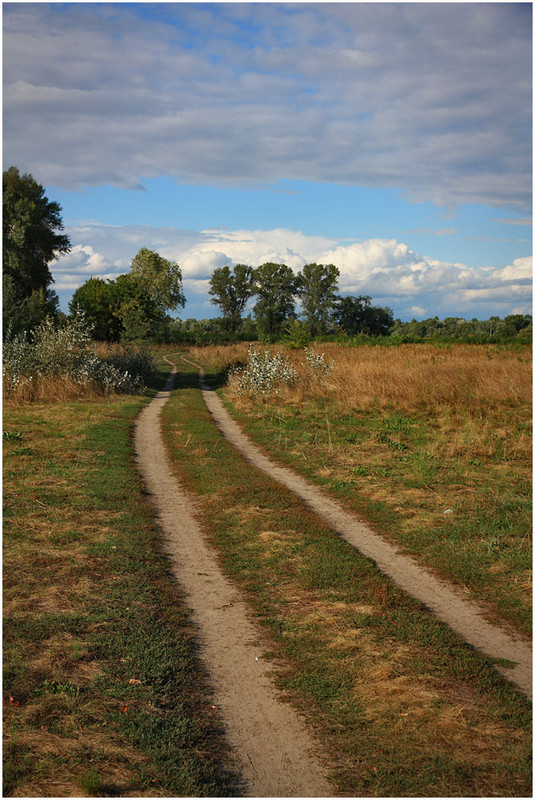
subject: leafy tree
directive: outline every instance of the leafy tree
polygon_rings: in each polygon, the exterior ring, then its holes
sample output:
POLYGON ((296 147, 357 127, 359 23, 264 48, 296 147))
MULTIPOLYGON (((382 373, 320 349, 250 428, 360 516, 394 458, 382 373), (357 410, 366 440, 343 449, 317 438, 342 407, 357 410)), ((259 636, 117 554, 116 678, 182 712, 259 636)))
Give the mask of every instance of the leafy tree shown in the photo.
POLYGON ((70 251, 70 241, 67 235, 60 233, 63 229, 60 204, 45 197, 44 188, 29 174, 22 174, 13 166, 3 172, 3 290, 4 326, 21 329, 34 327, 46 317, 57 313, 58 301, 56 293, 49 289, 54 280, 48 265, 61 254, 70 251))
POLYGON ((146 248, 142 248, 134 258, 131 265, 130 276, 142 290, 146 292, 157 307, 164 311, 175 310, 178 306, 184 307, 185 299, 182 289, 182 275, 180 267, 176 263, 168 261, 157 253, 146 248))
POLYGON ((312 263, 304 266, 301 272, 297 277, 297 288, 301 301, 304 317, 310 336, 317 336, 327 332, 331 323, 336 296, 338 278, 340 273, 337 267, 331 264, 327 265, 312 263))
POLYGON ((209 293, 212 297, 210 302, 218 306, 222 312, 225 329, 231 334, 236 334, 240 331, 242 324, 242 314, 248 301, 253 295, 254 276, 252 267, 240 264, 237 264, 232 271, 229 266, 222 267, 215 270, 210 281, 209 293))
POLYGON ((77 310, 83 311, 85 316, 93 325, 93 335, 95 339, 103 341, 118 341, 122 324, 117 314, 117 310, 114 294, 114 285, 112 281, 92 277, 75 291, 69 305, 70 312, 74 315, 77 310))
POLYGON ((99 278, 91 278, 76 290, 69 305, 72 314, 78 309, 84 311, 87 319, 93 324, 95 339, 111 341, 132 341, 144 339, 150 336, 164 339, 168 321, 165 311, 186 303, 182 290, 181 271, 177 264, 168 261, 155 252, 142 248, 132 262, 130 273, 120 275, 114 280, 105 281, 99 278))
POLYGON ((335 301, 334 320, 348 335, 355 335, 361 333, 373 336, 388 335, 394 322, 392 309, 371 306, 371 296, 347 297, 340 297, 335 301))
POLYGON ((283 264, 268 262, 257 268, 254 272, 254 282, 255 294, 258 298, 253 310, 259 334, 273 342, 280 336, 285 322, 296 317, 294 299, 297 289, 297 280, 291 269, 283 264))

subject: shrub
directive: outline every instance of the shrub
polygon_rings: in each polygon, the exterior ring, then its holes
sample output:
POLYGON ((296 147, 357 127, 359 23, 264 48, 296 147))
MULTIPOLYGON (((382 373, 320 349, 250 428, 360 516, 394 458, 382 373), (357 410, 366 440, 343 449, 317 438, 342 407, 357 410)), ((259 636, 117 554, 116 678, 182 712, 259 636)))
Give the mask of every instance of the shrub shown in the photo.
POLYGON ((52 320, 48 319, 38 326, 30 337, 24 332, 12 336, 8 330, 3 347, 3 370, 4 390, 8 395, 25 388, 31 388, 41 379, 63 379, 79 386, 87 385, 100 392, 137 392, 146 384, 156 369, 156 364, 150 352, 144 349, 135 350, 128 348, 122 351, 110 352, 102 359, 97 356, 96 347, 91 338, 91 327, 85 319, 83 313, 78 312, 60 328, 55 327, 52 320))
POLYGON ((280 352, 272 355, 270 348, 261 349, 249 347, 248 360, 245 367, 231 370, 229 378, 229 382, 238 393, 250 392, 265 395, 271 393, 278 393, 281 385, 291 386, 297 378, 297 372, 289 365, 287 356, 280 352))
POLYGON ((305 358, 306 360, 303 365, 306 369, 309 375, 315 378, 321 378, 326 376, 332 369, 332 364, 325 361, 325 353, 319 353, 312 347, 305 347, 305 358))

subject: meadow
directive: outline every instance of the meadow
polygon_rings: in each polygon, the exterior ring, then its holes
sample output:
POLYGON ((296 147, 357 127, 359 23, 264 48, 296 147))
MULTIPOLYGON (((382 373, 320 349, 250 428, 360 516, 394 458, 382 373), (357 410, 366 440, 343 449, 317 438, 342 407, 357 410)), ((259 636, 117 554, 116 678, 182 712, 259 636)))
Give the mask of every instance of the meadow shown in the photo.
MULTIPOLYGON (((487 607, 488 613, 508 620, 529 635, 531 631, 531 532, 532 384, 531 349, 465 345, 406 345, 394 348, 368 347, 351 348, 321 343, 306 359, 301 351, 286 351, 287 363, 296 373, 290 385, 279 383, 266 395, 241 390, 235 380, 226 380, 221 395, 245 428, 269 453, 329 490, 402 548, 465 589, 487 607)), ((192 350, 192 358, 200 359, 217 373, 226 373, 248 361, 247 346, 192 350)))
MULTIPOLYGON (((519 796, 530 793, 531 752, 530 703, 493 669, 491 664, 380 573, 374 565, 320 522, 293 494, 243 460, 221 436, 210 419, 196 385, 197 371, 177 357, 179 388, 163 410, 163 429, 177 474, 196 498, 206 534, 219 552, 224 569, 247 593, 256 619, 268 632, 271 644, 264 656, 284 666, 279 685, 316 731, 329 757, 336 792, 353 796, 519 796)), ((204 366, 206 379, 224 397, 230 410, 272 456, 293 465, 348 504, 361 509, 352 480, 350 494, 334 470, 346 468, 361 440, 361 421, 370 423, 362 430, 384 454, 403 452, 379 440, 387 429, 390 441, 404 442, 398 431, 383 426, 382 420, 402 416, 388 401, 383 406, 371 395, 366 409, 339 407, 336 396, 347 384, 348 361, 366 359, 366 353, 341 352, 339 364, 327 372, 321 367, 322 358, 308 357, 318 365, 311 370, 303 350, 285 354, 301 377, 289 386, 273 384, 273 392, 252 395, 228 382, 229 371, 248 360, 248 347, 192 350, 186 357, 204 366), (343 416, 350 416, 352 425, 341 425, 343 436, 336 430, 343 416)), ((394 536, 405 508, 395 496, 391 506, 377 504, 374 526, 394 536)), ((367 451, 358 462, 367 478, 377 469, 372 486, 381 484, 391 466, 379 461, 370 466, 367 451)), ((385 366, 398 353, 390 350, 385 355, 385 366)), ((519 596, 528 605, 528 591, 525 586, 519 596)), ((407 462, 402 462, 406 481, 410 477, 407 462)), ((326 350, 325 362, 339 354, 326 350)), ((530 547, 523 541, 519 549, 526 554, 530 547)), ((529 369, 529 362, 517 362, 520 369, 529 369)))
MULTIPOLYGON (((159 532, 135 469, 131 439, 133 420, 165 378, 163 365, 148 391, 134 395, 90 393, 87 385, 45 378, 4 404, 4 792, 8 796, 234 796, 238 780, 229 766, 221 722, 212 704, 187 610, 159 543, 159 532)), ((529 702, 482 657, 385 578, 369 562, 320 523, 294 496, 251 468, 223 439, 208 415, 197 386, 197 372, 178 357, 177 389, 163 411, 162 426, 175 472, 198 500, 198 514, 227 574, 247 593, 255 617, 270 641, 264 657, 280 663, 280 688, 312 726, 327 753, 336 791, 351 796, 530 796, 531 715, 529 702)), ((398 348, 351 348, 317 344, 315 352, 279 350, 297 376, 263 394, 246 392, 230 375, 248 360, 248 345, 184 350, 186 356, 205 365, 206 377, 244 427, 273 457, 294 466, 367 519, 379 531, 484 602, 488 615, 530 630, 531 354, 526 348, 405 346, 398 348)))
MULTIPOLYGON (((3 458, 4 462, 3 633, 4 754, 3 773, 4 796, 232 796, 236 777, 231 773, 221 723, 213 707, 184 600, 159 545, 159 532, 135 467, 131 440, 133 421, 155 390, 133 395, 106 394, 64 377, 55 381, 46 376, 22 388, 4 402, 3 458)), ((161 387, 162 372, 154 377, 154 386, 161 387)))

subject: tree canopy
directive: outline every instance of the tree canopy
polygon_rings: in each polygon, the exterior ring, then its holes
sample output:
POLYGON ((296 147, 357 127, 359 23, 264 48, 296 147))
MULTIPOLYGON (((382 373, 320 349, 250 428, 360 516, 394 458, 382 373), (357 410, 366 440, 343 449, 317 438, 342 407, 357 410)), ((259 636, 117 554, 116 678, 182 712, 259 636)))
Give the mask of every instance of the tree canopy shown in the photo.
POLYGON ((371 305, 371 296, 346 296, 337 298, 335 302, 333 318, 337 325, 348 335, 365 334, 373 336, 387 335, 392 327, 394 322, 393 312, 389 309, 371 305))
POLYGON ((50 289, 53 279, 48 265, 61 254, 69 252, 71 246, 69 237, 61 232, 63 228, 60 204, 46 198, 44 188, 29 173, 21 174, 17 167, 12 166, 3 172, 3 302, 4 324, 20 329, 33 327, 48 315, 56 315, 58 306, 57 294, 50 289))
POLYGON ((285 322, 295 317, 295 308, 294 297, 296 293, 297 285, 296 277, 290 268, 283 264, 266 262, 254 271, 254 290, 257 300, 253 310, 259 334, 272 342, 280 336, 285 322))
POLYGON ((297 279, 297 288, 301 301, 305 323, 311 336, 321 335, 327 332, 331 323, 338 285, 339 271, 337 267, 332 264, 327 265, 312 263, 304 266, 297 279))
POLYGON ((132 341, 144 339, 159 332, 167 318, 165 312, 185 303, 182 287, 181 271, 178 265, 165 259, 155 252, 142 248, 132 261, 132 267, 129 273, 120 275, 114 280, 105 280, 92 277, 76 290, 69 305, 69 311, 82 310, 94 326, 94 337, 101 340, 116 341, 132 341))
POLYGON ((229 333, 234 334, 238 333, 242 325, 242 315, 248 301, 253 296, 254 276, 252 267, 246 265, 238 264, 232 269, 228 266, 222 267, 215 270, 210 281, 209 293, 212 297, 210 302, 219 306, 223 316, 225 326, 229 333))
POLYGON ((163 311, 169 311, 185 305, 185 299, 182 289, 182 275, 180 267, 176 263, 168 261, 157 253, 146 248, 142 248, 134 258, 131 265, 130 276, 137 284, 141 290, 146 292, 154 303, 163 311))

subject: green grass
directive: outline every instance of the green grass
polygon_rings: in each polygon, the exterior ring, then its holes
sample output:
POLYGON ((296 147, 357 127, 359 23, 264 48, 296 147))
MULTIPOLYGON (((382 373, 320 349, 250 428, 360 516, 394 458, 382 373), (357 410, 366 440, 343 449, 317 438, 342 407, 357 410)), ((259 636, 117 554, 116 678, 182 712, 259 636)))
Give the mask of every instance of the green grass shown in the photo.
MULTIPOLYGON (((232 404, 228 393, 222 392, 227 407, 256 441, 275 458, 292 467, 333 494, 408 552, 455 583, 465 587, 494 614, 514 624, 530 636, 532 623, 532 560, 531 537, 532 505, 531 462, 499 450, 497 457, 474 453, 475 445, 468 441, 465 454, 460 447, 449 455, 440 449, 440 442, 463 435, 437 416, 420 412, 410 416, 379 410, 347 413, 332 404, 325 405, 318 401, 297 407, 280 404, 274 398, 268 403, 254 403, 245 410, 232 404)), ((503 428, 510 424, 511 438, 523 430, 523 422, 512 415, 509 421, 503 419, 503 428)), ((463 437, 468 440, 475 435, 468 427, 463 437)))
POLYGON ((124 397, 13 407, 4 412, 4 795, 27 796, 229 796, 235 792, 236 776, 230 771, 221 722, 211 705, 210 694, 181 592, 172 577, 167 557, 162 553, 152 511, 135 470, 132 443, 132 422, 149 397, 124 397))
MULTIPOLYGON (((265 657, 283 659, 286 666, 279 684, 311 721, 330 756, 338 791, 355 796, 522 796, 531 794, 530 704, 481 657, 417 603, 386 580, 371 563, 319 522, 293 495, 247 464, 223 439, 210 419, 195 384, 195 372, 180 362, 180 387, 163 411, 164 432, 177 473, 201 501, 205 524, 227 573, 247 591, 257 619, 271 635, 271 647, 265 657)), ((391 438, 410 427, 409 421, 396 420, 383 430, 391 438)))

